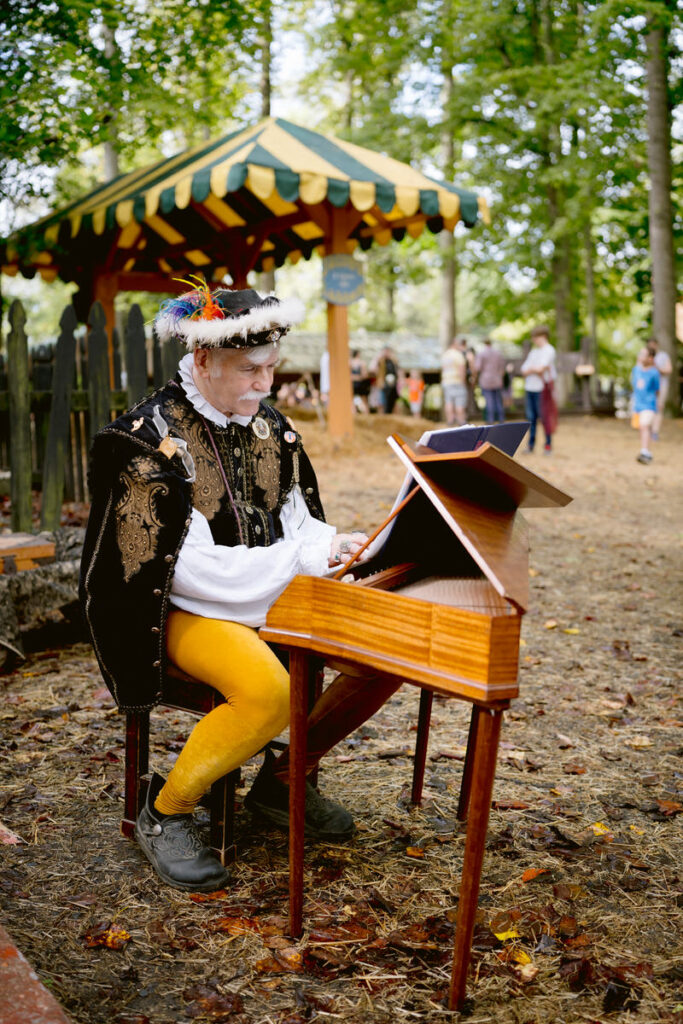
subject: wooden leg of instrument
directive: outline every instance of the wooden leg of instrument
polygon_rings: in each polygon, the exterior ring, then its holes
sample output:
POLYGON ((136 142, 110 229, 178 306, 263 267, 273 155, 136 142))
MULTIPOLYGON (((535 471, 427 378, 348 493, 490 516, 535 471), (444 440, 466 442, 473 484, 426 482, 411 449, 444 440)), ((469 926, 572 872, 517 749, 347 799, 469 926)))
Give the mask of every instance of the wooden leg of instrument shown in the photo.
POLYGON ((464 1002, 475 919, 496 764, 497 753, 503 714, 502 710, 489 711, 479 708, 478 730, 473 769, 473 782, 457 916, 452 976, 449 997, 449 1009, 458 1011, 464 1002))
POLYGON ((309 659, 303 651, 293 650, 290 659, 290 737, 289 760, 289 894, 290 901, 289 914, 289 932, 292 937, 300 937, 302 930, 303 906, 303 872, 307 726, 309 683, 309 659))
MULTIPOLYGON (((324 662, 317 660, 311 666, 309 673, 308 700, 308 708, 309 714, 312 709, 321 696, 323 690, 324 674, 324 662)), ((312 786, 316 787, 318 782, 318 764, 308 773, 308 779, 312 786)))
POLYGON ((471 790, 473 770, 477 740, 477 730, 481 709, 473 704, 470 723, 465 761, 463 770, 457 814, 457 819, 462 822, 467 819, 471 790))
POLYGON ((433 699, 433 692, 425 689, 420 689, 420 697, 416 744, 415 749, 411 801, 415 805, 421 804, 425 768, 433 699))

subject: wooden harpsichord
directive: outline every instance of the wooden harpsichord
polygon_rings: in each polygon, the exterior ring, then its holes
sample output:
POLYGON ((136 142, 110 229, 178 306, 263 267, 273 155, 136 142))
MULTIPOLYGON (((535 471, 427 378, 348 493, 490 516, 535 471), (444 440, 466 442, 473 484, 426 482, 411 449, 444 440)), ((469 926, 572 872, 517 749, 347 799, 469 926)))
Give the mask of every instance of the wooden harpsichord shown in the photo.
POLYGON ((487 442, 474 451, 441 454, 428 447, 410 446, 395 435, 388 442, 407 469, 406 483, 390 517, 377 532, 372 558, 347 567, 351 581, 297 575, 269 611, 261 636, 290 650, 291 702, 290 751, 290 934, 301 935, 303 914, 303 844, 305 793, 307 700, 314 664, 322 659, 339 668, 385 675, 422 687, 413 780, 413 802, 420 802, 430 710, 434 691, 472 702, 472 714, 457 817, 468 821, 456 924, 449 1008, 461 1009, 464 999, 503 712, 517 693, 518 658, 521 618, 528 605, 528 529, 520 508, 563 506, 572 499, 487 442))
POLYGON ((349 660, 474 702, 508 701, 517 695, 517 671, 521 616, 528 604, 528 527, 519 508, 563 505, 572 499, 488 443, 473 452, 440 455, 427 448, 410 446, 395 435, 388 442, 407 468, 410 480, 409 499, 393 519, 380 528, 373 557, 350 568, 353 583, 327 577, 297 576, 270 610, 262 636, 293 647, 304 647, 336 661, 349 660))

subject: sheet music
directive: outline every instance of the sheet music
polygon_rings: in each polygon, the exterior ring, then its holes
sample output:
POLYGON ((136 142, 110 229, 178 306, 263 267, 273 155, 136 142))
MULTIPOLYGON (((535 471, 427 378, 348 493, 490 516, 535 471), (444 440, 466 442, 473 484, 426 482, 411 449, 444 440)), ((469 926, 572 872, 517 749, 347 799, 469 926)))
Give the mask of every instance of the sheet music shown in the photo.
MULTIPOLYGON (((425 431, 421 436, 418 443, 440 453, 471 451, 488 441, 510 456, 514 455, 529 427, 528 421, 512 421, 508 423, 489 425, 466 424, 456 427, 448 427, 425 431)), ((393 518, 367 548, 366 558, 372 558, 383 548, 397 519, 393 518)), ((414 478, 407 473, 392 506, 389 516, 405 498, 415 484, 414 478)))

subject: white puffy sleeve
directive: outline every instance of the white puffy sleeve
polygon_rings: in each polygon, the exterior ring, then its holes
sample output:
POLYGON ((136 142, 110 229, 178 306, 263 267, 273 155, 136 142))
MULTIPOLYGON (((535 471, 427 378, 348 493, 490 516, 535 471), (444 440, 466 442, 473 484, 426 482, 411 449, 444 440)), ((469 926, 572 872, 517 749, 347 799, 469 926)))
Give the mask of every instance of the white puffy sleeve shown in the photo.
POLYGON ((238 622, 253 627, 263 626, 268 609, 296 574, 323 575, 327 570, 331 540, 336 532, 335 528, 319 521, 310 514, 298 485, 290 494, 281 512, 284 539, 268 547, 225 546, 215 544, 208 522, 203 514, 193 508, 190 526, 178 556, 171 591, 171 602, 175 607, 201 616, 238 622))

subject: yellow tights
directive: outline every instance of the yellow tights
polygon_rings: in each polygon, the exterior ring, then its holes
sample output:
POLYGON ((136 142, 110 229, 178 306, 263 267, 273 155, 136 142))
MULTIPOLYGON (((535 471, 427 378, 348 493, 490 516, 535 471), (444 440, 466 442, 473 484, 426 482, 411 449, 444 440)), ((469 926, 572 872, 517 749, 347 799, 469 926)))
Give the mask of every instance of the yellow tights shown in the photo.
POLYGON ((205 618, 175 609, 169 615, 167 631, 167 650, 170 660, 185 672, 212 686, 222 694, 226 702, 205 715, 193 729, 155 802, 155 808, 162 814, 189 813, 214 781, 243 764, 289 723, 289 675, 275 655, 252 628, 231 622, 205 618))

